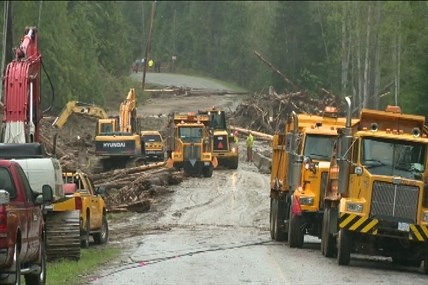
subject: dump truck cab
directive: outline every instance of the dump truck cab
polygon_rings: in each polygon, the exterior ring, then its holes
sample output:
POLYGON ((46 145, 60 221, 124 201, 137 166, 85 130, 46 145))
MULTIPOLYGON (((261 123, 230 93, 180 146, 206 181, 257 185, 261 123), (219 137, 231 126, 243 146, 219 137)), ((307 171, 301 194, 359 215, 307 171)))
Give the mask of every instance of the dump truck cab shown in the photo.
MULTIPOLYGON (((428 190, 426 183, 428 177, 427 164, 428 139, 424 129, 425 117, 401 113, 398 106, 389 106, 385 111, 362 109, 358 125, 347 122, 346 127, 340 131, 332 157, 325 195, 326 209, 323 220, 324 227, 322 235, 322 254, 328 257, 337 255, 338 265, 349 265, 351 253, 356 253, 391 257, 393 262, 402 265, 419 267, 424 260, 423 272, 428 275, 428 190)), ((351 105, 349 98, 347 98, 349 119, 350 121, 351 105)))
POLYGON ((321 238, 321 223, 324 209, 323 188, 326 182, 331 158, 332 149, 337 136, 337 130, 345 125, 345 118, 338 118, 336 108, 328 106, 321 116, 317 115, 297 114, 293 112, 286 124, 285 133, 274 135, 272 146, 273 150, 272 159, 271 184, 271 204, 270 223, 271 237, 275 240, 288 240, 290 247, 302 247, 305 233, 321 238))
POLYGON ((173 138, 169 139, 170 156, 167 165, 179 169, 183 169, 187 175, 198 176, 211 177, 214 169, 217 165, 217 160, 212 154, 212 148, 210 142, 210 134, 206 126, 206 123, 200 121, 208 121, 208 116, 198 115, 192 111, 188 113, 183 113, 173 114, 172 120, 170 126, 174 128, 173 133, 173 138))

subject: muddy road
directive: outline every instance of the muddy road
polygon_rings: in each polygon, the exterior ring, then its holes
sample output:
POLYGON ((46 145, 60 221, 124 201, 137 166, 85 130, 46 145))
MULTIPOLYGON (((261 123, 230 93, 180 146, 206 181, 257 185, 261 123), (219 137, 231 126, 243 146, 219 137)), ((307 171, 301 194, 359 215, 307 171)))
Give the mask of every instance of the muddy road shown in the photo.
MULTIPOLYGON (((110 244, 120 245, 123 249, 123 254, 120 259, 110 264, 98 273, 88 277, 88 284, 94 285, 185 284, 332 284, 354 283, 361 284, 381 283, 386 284, 426 284, 426 276, 421 273, 420 269, 401 267, 392 264, 391 260, 354 256, 349 267, 339 267, 335 259, 329 259, 322 256, 320 250, 320 241, 313 237, 305 237, 304 249, 290 249, 287 243, 271 241, 269 230, 269 182, 270 176, 265 166, 262 172, 253 163, 245 162, 245 151, 244 138, 240 139, 240 160, 238 170, 216 169, 211 178, 187 178, 179 185, 169 186, 161 198, 154 201, 149 212, 140 214, 127 214, 109 223, 111 234, 110 244)), ((153 114, 174 111, 193 111, 216 104, 225 107, 240 101, 239 96, 230 99, 210 97, 206 98, 197 97, 187 98, 189 101, 166 98, 149 102, 141 109, 150 110, 153 114)), ((260 153, 270 147, 267 144, 256 140, 255 150, 260 153)))
POLYGON ((290 249, 286 243, 271 241, 269 230, 269 174, 260 174, 255 165, 244 161, 243 144, 241 150, 240 164, 237 170, 217 169, 212 178, 189 178, 179 185, 171 188, 171 193, 148 213, 129 217, 129 221, 111 226, 113 231, 122 233, 111 243, 119 243, 126 246, 122 259, 104 270, 99 275, 90 277, 90 284, 128 284, 296 284, 352 283, 365 284, 380 283, 387 284, 426 284, 426 277, 416 269, 401 267, 392 264, 387 260, 354 256, 349 267, 339 267, 334 259, 327 259, 321 255, 319 239, 306 236, 306 243, 303 249, 290 249))

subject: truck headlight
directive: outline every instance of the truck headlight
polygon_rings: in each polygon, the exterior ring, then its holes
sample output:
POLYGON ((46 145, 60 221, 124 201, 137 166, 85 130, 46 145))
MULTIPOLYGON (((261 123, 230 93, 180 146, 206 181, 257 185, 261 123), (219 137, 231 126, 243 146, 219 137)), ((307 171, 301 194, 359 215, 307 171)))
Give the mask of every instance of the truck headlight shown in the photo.
POLYGON ((428 212, 423 212, 423 220, 424 222, 428 222, 428 212))
POLYGON ((352 212, 356 212, 360 213, 363 212, 363 204, 359 203, 355 203, 349 202, 345 205, 347 206, 347 211, 352 212))
POLYGON ((299 197, 299 204, 302 205, 313 205, 314 201, 314 198, 312 197, 299 197))

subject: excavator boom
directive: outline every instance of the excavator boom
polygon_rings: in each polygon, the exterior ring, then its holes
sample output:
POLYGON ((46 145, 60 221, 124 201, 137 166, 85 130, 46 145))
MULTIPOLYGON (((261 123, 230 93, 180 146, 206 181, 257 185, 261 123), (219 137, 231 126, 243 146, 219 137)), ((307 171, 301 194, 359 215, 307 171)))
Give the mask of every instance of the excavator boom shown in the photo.
POLYGON ((42 116, 41 112, 40 91, 41 54, 38 49, 38 40, 37 29, 34 27, 26 27, 20 46, 16 48, 15 59, 7 65, 4 81, 4 114, 3 119, 4 125, 3 136, 0 140, 5 143, 15 143, 40 142, 39 126, 39 122, 42 116))
POLYGON ((108 115, 104 109, 100 107, 95 105, 77 101, 69 101, 63 109, 60 114, 55 120, 51 126, 61 129, 67 121, 70 115, 74 113, 79 114, 95 117, 101 119, 107 119, 108 115))
POLYGON ((120 106, 119 127, 119 131, 122 132, 136 132, 136 128, 135 124, 136 118, 136 96, 135 89, 131 88, 129 92, 128 93, 127 98, 122 102, 120 106))

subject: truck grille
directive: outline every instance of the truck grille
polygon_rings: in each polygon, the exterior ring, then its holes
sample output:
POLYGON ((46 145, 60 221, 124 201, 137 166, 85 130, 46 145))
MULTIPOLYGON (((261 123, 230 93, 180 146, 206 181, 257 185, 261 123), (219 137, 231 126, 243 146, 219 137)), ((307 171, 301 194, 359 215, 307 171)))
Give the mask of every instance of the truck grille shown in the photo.
POLYGON ((199 160, 201 159, 201 146, 199 145, 185 145, 184 148, 183 154, 184 156, 184 160, 196 159, 199 160))
POLYGON ((228 149, 227 136, 225 135, 220 135, 218 136, 214 136, 214 145, 213 147, 215 151, 227 151, 228 149))
POLYGON ((418 202, 419 190, 418 186, 398 185, 386 182, 375 181, 373 184, 373 188, 371 208, 371 216, 386 219, 386 220, 399 221, 414 223, 416 219, 418 202))
POLYGON ((319 208, 320 210, 324 208, 324 204, 325 188, 326 188, 328 172, 322 172, 321 174, 320 191, 320 195, 319 208))

